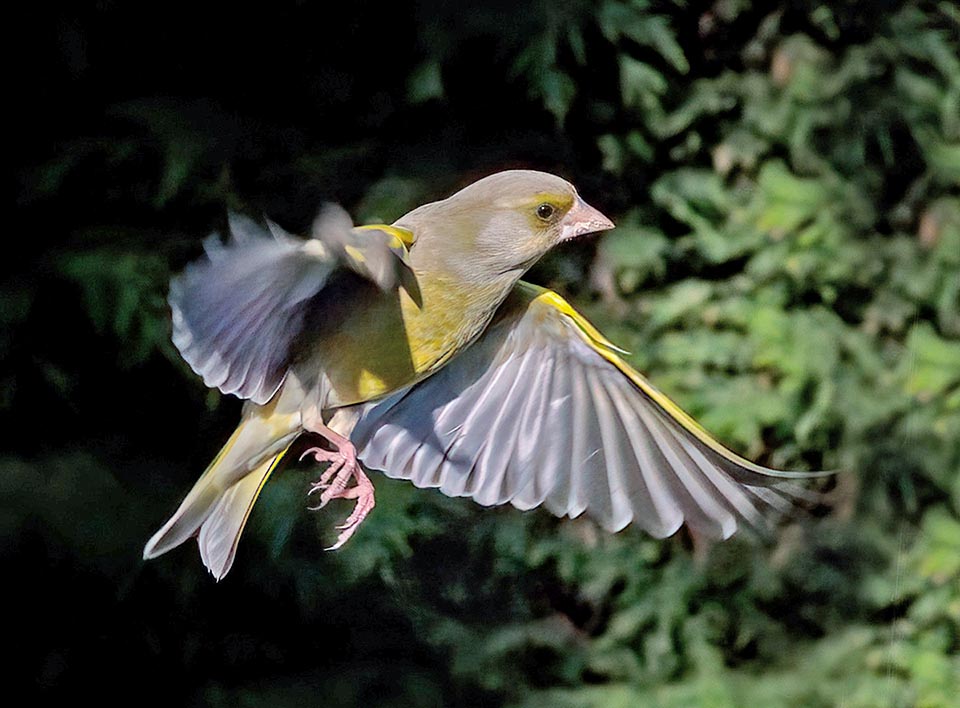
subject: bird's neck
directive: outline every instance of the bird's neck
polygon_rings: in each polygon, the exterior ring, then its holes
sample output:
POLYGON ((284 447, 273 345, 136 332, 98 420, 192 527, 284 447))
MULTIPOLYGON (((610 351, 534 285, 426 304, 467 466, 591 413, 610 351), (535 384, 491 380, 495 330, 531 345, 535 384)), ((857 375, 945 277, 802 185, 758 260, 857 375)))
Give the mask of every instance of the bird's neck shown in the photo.
POLYGON ((522 269, 500 272, 482 259, 474 238, 465 236, 482 228, 471 213, 459 210, 447 200, 419 207, 396 223, 414 232, 416 240, 410 252, 410 264, 415 273, 420 292, 420 304, 415 303, 405 292, 401 294, 403 320, 410 339, 414 367, 419 374, 429 373, 437 369, 480 335, 522 274, 522 269))

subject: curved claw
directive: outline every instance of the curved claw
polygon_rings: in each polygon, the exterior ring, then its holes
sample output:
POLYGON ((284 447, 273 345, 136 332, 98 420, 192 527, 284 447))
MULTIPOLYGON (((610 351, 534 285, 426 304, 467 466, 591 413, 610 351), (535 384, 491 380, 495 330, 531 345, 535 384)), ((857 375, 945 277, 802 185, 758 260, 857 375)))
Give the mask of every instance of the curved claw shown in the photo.
POLYGON ((351 538, 357 527, 355 526, 341 533, 338 537, 337 541, 331 546, 324 548, 325 551, 335 551, 341 547, 351 538))
POLYGON ((301 455, 299 459, 301 461, 309 455, 313 455, 316 462, 328 462, 343 458, 339 452, 332 452, 319 447, 311 447, 304 451, 301 455))

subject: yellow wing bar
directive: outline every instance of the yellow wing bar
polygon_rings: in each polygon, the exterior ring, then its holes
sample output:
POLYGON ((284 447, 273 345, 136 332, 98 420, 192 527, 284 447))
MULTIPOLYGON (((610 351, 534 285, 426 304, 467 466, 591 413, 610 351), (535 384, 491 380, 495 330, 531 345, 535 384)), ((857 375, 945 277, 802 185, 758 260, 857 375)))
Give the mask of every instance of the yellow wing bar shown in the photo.
POLYGON ((409 249, 415 241, 415 237, 412 231, 401 227, 381 224, 370 224, 356 227, 356 230, 377 230, 385 232, 397 240, 397 244, 391 244, 392 247, 398 247, 401 245, 409 249))

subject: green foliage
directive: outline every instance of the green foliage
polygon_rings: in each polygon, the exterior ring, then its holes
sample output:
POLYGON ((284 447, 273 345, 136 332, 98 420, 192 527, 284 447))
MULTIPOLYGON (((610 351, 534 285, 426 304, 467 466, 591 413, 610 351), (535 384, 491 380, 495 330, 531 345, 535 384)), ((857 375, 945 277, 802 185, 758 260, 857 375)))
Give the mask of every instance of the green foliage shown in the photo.
MULTIPOLYGON (((210 57, 185 40, 181 49, 225 69, 205 83, 202 62, 148 64, 167 83, 134 65, 135 89, 113 88, 113 73, 90 79, 77 56, 86 43, 64 41, 64 63, 87 83, 60 78, 63 92, 100 88, 102 101, 23 160, 17 200, 28 226, 26 269, 2 282, 0 410, 13 443, 0 461, 1 523, 12 576, 39 579, 19 601, 42 603, 46 619, 24 644, 29 676, 49 698, 102 697, 118 676, 156 687, 155 665, 172 677, 157 687, 157 701, 175 705, 324 705, 695 706, 949 707, 956 704, 960 667, 960 15, 950 2, 833 3, 720 0, 702 13, 690 3, 613 0, 565 3, 530 1, 512 15, 497 4, 397 3, 370 22, 363 4, 321 11, 295 2, 279 14, 209 24, 210 57), (554 521, 545 513, 486 508, 381 478, 376 510, 345 550, 321 554, 345 505, 313 515, 304 510, 308 463, 292 464, 266 486, 229 577, 211 588, 191 550, 138 566, 140 547, 228 434, 238 407, 205 392, 170 346, 165 284, 221 223, 225 208, 267 212, 291 228, 306 225, 324 198, 345 202, 360 222, 389 220, 482 172, 519 164, 564 172, 619 225, 599 242, 553 256, 531 276, 566 291, 631 360, 729 446, 774 467, 840 469, 813 514, 786 521, 773 540, 740 538, 712 547, 686 534, 657 542, 632 529, 610 536, 585 519, 554 521), (88 612, 62 601, 67 589, 88 612)), ((108 34, 130 51, 124 30, 88 34, 94 49, 108 34)), ((86 21, 70 17, 57 25, 64 38, 86 21)), ((122 64, 94 51, 91 63, 122 64)), ((112 19, 110 3, 90 15, 112 19)))
POLYGON ((141 363, 154 351, 162 351, 175 361, 176 353, 169 343, 170 331, 166 321, 167 311, 163 291, 170 276, 169 269, 163 259, 155 255, 134 252, 118 253, 111 248, 91 249, 65 254, 58 265, 66 279, 77 284, 82 296, 84 308, 97 332, 124 341, 120 360, 126 367, 141 363))

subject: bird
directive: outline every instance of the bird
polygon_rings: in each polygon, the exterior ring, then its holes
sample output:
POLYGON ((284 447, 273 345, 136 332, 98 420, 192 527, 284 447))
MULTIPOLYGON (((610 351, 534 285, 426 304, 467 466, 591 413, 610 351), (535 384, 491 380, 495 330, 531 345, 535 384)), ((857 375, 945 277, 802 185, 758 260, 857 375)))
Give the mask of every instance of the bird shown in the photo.
POLYGON ((173 343, 206 385, 245 400, 240 424, 167 522, 146 542, 143 559, 156 558, 196 536, 203 564, 218 581, 231 569, 243 529, 260 492, 301 434, 321 438, 301 456, 328 465, 307 491, 321 509, 334 499, 355 500, 331 550, 344 546, 376 506, 370 470, 489 506, 509 503, 522 510, 543 506, 558 517, 586 514, 612 533, 634 523, 656 538, 672 536, 684 523, 698 536, 725 540, 741 527, 765 528, 770 516, 793 509, 799 481, 819 473, 773 470, 747 460, 725 447, 627 362, 626 352, 612 343, 558 293, 521 280, 526 271, 553 247, 575 238, 614 228, 613 222, 585 201, 571 183, 551 173, 510 169, 477 180, 447 198, 415 208, 392 224, 355 226, 345 209, 332 203, 321 208, 306 238, 295 237, 274 223, 231 214, 227 240, 214 234, 204 242, 205 254, 171 281, 169 296, 173 343))

